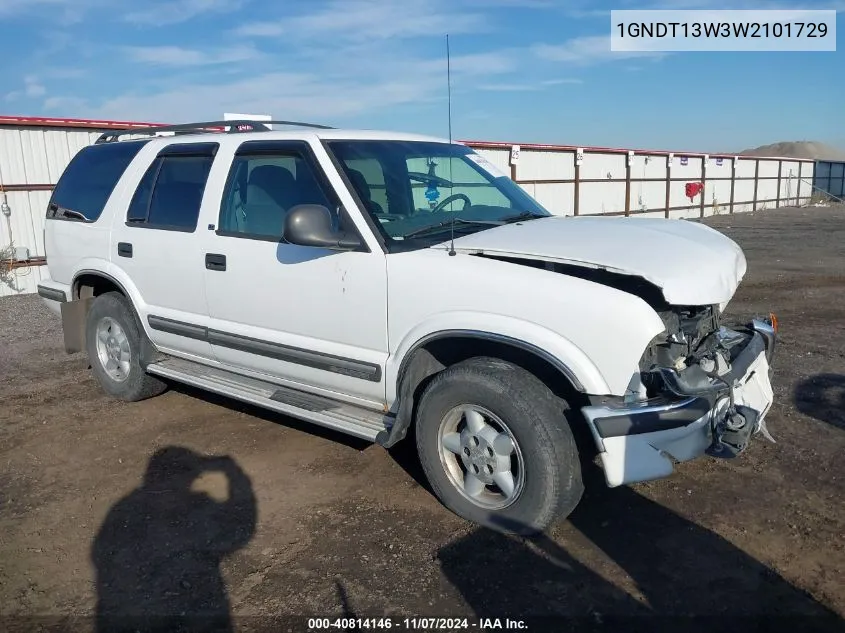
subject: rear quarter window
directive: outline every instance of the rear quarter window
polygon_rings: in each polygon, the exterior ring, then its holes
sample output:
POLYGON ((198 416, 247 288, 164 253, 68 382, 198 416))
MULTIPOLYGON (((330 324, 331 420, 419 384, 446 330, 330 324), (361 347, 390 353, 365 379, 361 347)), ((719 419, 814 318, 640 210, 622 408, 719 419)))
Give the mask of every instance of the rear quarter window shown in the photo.
POLYGON ((56 218, 88 221, 93 222, 99 218, 116 184, 127 167, 147 141, 127 141, 88 146, 79 151, 65 169, 56 186, 50 200, 47 213, 47 218, 56 218))

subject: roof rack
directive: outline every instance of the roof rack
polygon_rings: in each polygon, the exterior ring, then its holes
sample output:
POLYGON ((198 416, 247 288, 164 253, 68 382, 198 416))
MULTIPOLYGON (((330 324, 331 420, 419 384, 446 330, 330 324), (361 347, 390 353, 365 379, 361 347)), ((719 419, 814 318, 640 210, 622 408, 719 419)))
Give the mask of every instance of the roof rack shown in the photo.
POLYGON ((315 128, 320 129, 334 129, 330 126, 303 122, 273 120, 267 121, 245 120, 227 120, 225 121, 212 121, 162 126, 142 127, 134 127, 104 132, 94 143, 97 144, 118 141, 122 136, 131 135, 144 135, 153 136, 164 131, 175 134, 173 135, 209 132, 217 132, 238 133, 271 131, 270 125, 280 125, 315 128))

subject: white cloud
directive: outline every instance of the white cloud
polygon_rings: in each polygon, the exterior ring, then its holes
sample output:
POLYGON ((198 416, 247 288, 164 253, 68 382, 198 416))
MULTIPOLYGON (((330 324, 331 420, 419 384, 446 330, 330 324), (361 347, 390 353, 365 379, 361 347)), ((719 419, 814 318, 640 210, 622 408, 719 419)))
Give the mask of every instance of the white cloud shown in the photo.
POLYGON ((83 21, 86 15, 93 10, 97 10, 98 20, 113 19, 145 26, 157 26, 178 24, 206 14, 223 14, 237 11, 253 0, 146 0, 142 3, 132 0, 0 0, 0 16, 9 16, 38 14, 60 23, 65 26, 83 21))
POLYGON ((283 33, 292 38, 311 39, 321 37, 329 37, 350 41, 373 41, 397 38, 430 37, 443 37, 446 33, 455 34, 481 31, 487 29, 487 19, 482 12, 462 12, 451 9, 455 5, 444 0, 418 0, 411 5, 404 2, 377 0, 332 0, 314 11, 277 20, 252 21, 235 28, 234 34, 244 36, 262 36, 275 37, 283 33))
POLYGON ((493 8, 508 8, 531 9, 549 9, 560 8, 561 4, 560 0, 464 0, 464 3, 469 6, 475 6, 486 9, 493 8))
POLYGON ((482 84, 477 86, 477 90, 488 91, 511 92, 525 92, 542 90, 548 87, 567 84, 582 84, 583 80, 575 78, 556 78, 540 81, 535 83, 519 82, 508 83, 508 82, 482 84))
POLYGON ((692 10, 696 9, 727 10, 804 10, 808 9, 845 11, 845 0, 828 0, 820 3, 816 1, 810 2, 801 2, 785 0, 733 0, 727 3, 722 0, 657 0, 644 6, 628 7, 623 8, 649 9, 692 10))
MULTIPOLYGON (((446 95, 445 60, 409 58, 359 60, 358 64, 349 64, 346 57, 333 55, 318 60, 307 72, 268 72, 244 78, 217 73, 206 81, 195 79, 177 87, 163 87, 157 91, 147 88, 105 99, 86 108, 86 116, 109 118, 172 121, 196 120, 205 116, 216 117, 223 111, 268 112, 280 118, 292 119, 301 118, 321 121, 363 115, 372 116, 399 105, 428 103, 444 100, 446 95)), ((510 55, 495 51, 486 53, 453 57, 453 87, 458 87, 463 80, 488 76, 501 76, 517 67, 510 55)), ((147 62, 187 65, 209 63, 209 54, 181 49, 153 47, 135 52, 135 58, 147 62)), ((216 59, 226 57, 218 51, 216 59)))
POLYGON ((543 89, 541 84, 511 83, 494 83, 492 84, 482 84, 477 86, 477 90, 499 92, 518 92, 535 91, 543 89))
POLYGON ((44 110, 48 112, 76 112, 80 114, 85 114, 89 104, 85 99, 73 96, 56 96, 45 99, 43 106, 44 110))
POLYGON ((559 78, 555 79, 544 80, 542 83, 543 85, 550 86, 568 84, 583 84, 583 80, 575 78, 559 78))
MULTIPOLYGON (((268 4, 255 11, 236 13, 247 22, 234 30, 247 38, 229 39, 233 31, 211 31, 204 45, 165 36, 148 45, 149 39, 124 40, 124 46, 111 47, 58 30, 55 35, 63 47, 29 70, 34 75, 6 96, 6 100, 27 98, 41 102, 46 112, 93 117, 170 121, 193 120, 227 111, 267 111, 280 118, 329 120, 357 117, 373 119, 390 108, 440 102, 446 98, 446 49, 432 42, 430 54, 423 56, 417 39, 443 40, 444 34, 483 33, 506 24, 492 25, 486 0, 476 0, 473 6, 448 0, 417 0, 412 9, 402 0, 314 0, 310 2, 268 4), (100 72, 97 59, 118 66, 132 81, 106 82, 96 93, 57 81, 100 72), (241 74, 241 63, 250 61, 250 74, 241 74)), ((533 61, 531 48, 512 47, 479 52, 479 42, 455 36, 452 40, 451 74, 453 94, 478 90, 498 92, 527 92, 579 81, 565 78, 532 81, 516 74, 522 66, 533 61)), ((172 25, 200 16, 230 12, 255 0, 158 0, 133 6, 131 12, 123 14, 118 9, 128 6, 128 0, 112 0, 102 17, 142 25, 172 25)), ((30 2, 64 7, 91 6, 103 0, 37 0, 0 0, 0 11, 30 2)), ((534 8, 551 8, 552 2, 537 0, 531 3, 534 8)), ((493 0, 500 6, 521 6, 513 0, 493 0)), ((230 15, 225 21, 237 26, 230 15)))
POLYGON ((240 62, 255 59, 261 55, 253 46, 238 46, 221 49, 205 50, 189 49, 176 46, 154 46, 150 47, 127 47, 123 49, 133 62, 176 67, 189 67, 226 64, 240 62))
POLYGON ((46 89, 36 76, 27 76, 24 80, 24 94, 28 97, 39 97, 46 94, 46 89))
POLYGON ((95 8, 108 9, 113 3, 121 0, 0 0, 0 17, 36 16, 41 20, 48 20, 54 23, 58 23, 65 27, 81 22, 89 11, 95 8))
POLYGON ((71 4, 72 0, 0 0, 0 15, 12 15, 43 6, 62 7, 71 4))
MULTIPOLYGON (((85 115, 111 118, 171 121, 193 120, 227 111, 269 112, 280 118, 331 119, 369 115, 400 105, 416 105, 442 101, 446 96, 446 51, 423 57, 408 39, 431 37, 441 39, 444 33, 480 32, 490 26, 482 12, 470 12, 450 0, 417 0, 412 9, 401 0, 328 0, 324 2, 285 3, 284 10, 291 15, 278 20, 271 19, 276 7, 268 5, 263 11, 244 13, 254 20, 226 33, 236 33, 243 45, 213 47, 168 45, 123 47, 123 51, 134 63, 182 70, 178 79, 170 72, 143 74, 131 89, 119 94, 112 89, 102 98, 91 100, 85 115), (228 73, 245 60, 256 60, 248 75, 228 73), (250 40, 261 43, 259 51, 250 40)), ((525 50, 495 50, 462 54, 460 45, 452 48, 451 67, 454 90, 473 85, 472 79, 483 77, 504 78, 517 69, 525 50)))
POLYGON ((271 113, 279 118, 320 120, 357 114, 398 104, 432 99, 428 86, 412 80, 397 80, 366 84, 354 81, 329 81, 308 74, 288 73, 268 73, 226 83, 195 83, 156 93, 147 91, 127 94, 107 100, 94 108, 92 116, 171 121, 195 120, 206 116, 215 117, 225 111, 255 111, 271 113))
POLYGON ((548 61, 563 62, 579 65, 589 65, 626 59, 636 58, 652 58, 657 59, 665 57, 665 53, 648 52, 644 51, 628 52, 612 51, 610 35, 590 36, 578 37, 558 45, 540 44, 533 46, 533 51, 538 58, 548 61))
POLYGON ((284 35, 288 29, 284 24, 275 22, 255 22, 241 25, 240 27, 236 28, 234 32, 239 36, 246 37, 276 37, 284 35))
POLYGON ((820 7, 815 0, 807 2, 797 2, 793 0, 732 0, 728 2, 721 0, 654 0, 650 2, 643 2, 639 0, 624 0, 617 3, 611 8, 596 8, 591 4, 584 2, 563 3, 573 5, 564 11, 567 17, 592 19, 609 18, 612 10, 685 10, 706 9, 721 10, 725 9, 734 10, 771 10, 782 9, 789 10, 822 9, 845 11, 845 0, 835 0, 822 2, 820 7))
POLYGON ((45 87, 37 76, 30 75, 23 78, 23 88, 11 91, 4 95, 4 100, 8 102, 17 101, 25 97, 30 98, 37 98, 45 95, 47 91, 45 87))
POLYGON ((474 110, 465 114, 463 117, 464 120, 487 120, 493 118, 493 116, 490 112, 482 110, 474 110))
POLYGON ((576 18, 609 18, 611 15, 611 9, 574 9, 567 12, 568 16, 576 18))
MULTIPOLYGON (((506 51, 491 51, 489 52, 452 56, 448 63, 449 70, 453 75, 483 75, 507 73, 516 70, 518 66, 515 53, 506 51)), ((445 81, 447 69, 447 61, 445 55, 441 58, 428 60, 414 65, 416 71, 429 72, 436 75, 442 75, 445 81)), ((415 72, 412 68, 408 72, 415 72)))
POLYGON ((69 67, 50 67, 40 72, 40 75, 45 77, 59 79, 76 79, 87 75, 89 71, 83 68, 69 67))
POLYGON ((203 14, 228 13, 237 11, 245 4, 245 0, 167 0, 156 2, 146 0, 142 5, 142 9, 129 12, 123 17, 124 21, 141 25, 170 25, 185 22, 203 14))
POLYGON ((592 10, 595 0, 460 0, 465 7, 475 7, 487 10, 494 9, 543 10, 549 11, 553 19, 555 12, 561 16, 574 17, 591 17, 609 15, 611 10, 592 10))

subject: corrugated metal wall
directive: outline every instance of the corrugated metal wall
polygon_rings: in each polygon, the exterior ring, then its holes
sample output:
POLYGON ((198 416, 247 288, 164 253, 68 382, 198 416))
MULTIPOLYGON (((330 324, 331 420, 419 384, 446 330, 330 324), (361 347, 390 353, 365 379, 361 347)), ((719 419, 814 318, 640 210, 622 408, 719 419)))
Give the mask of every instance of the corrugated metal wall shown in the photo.
MULTIPOLYGON (((3 189, 0 199, 4 197, 11 210, 10 216, 0 218, 0 249, 11 243, 29 248, 31 257, 44 256, 43 229, 46 210, 52 187, 57 181, 68 162, 81 148, 94 142, 99 135, 97 131, 85 130, 10 128, 0 128, 0 185, 3 189)), ((8 279, 5 283, 0 282, 0 296, 35 292, 42 275, 47 276, 47 268, 43 266, 26 266, 13 269, 7 273, 8 279)))
MULTIPOLYGON (((819 174, 815 173, 813 162, 782 159, 672 154, 664 152, 639 152, 630 157, 626 150, 588 148, 579 153, 576 147, 522 145, 516 163, 511 160, 511 144, 470 142, 472 146, 504 173, 508 174, 550 211, 560 215, 594 215, 601 214, 679 218, 703 217, 717 213, 739 212, 807 203, 812 195, 811 183, 825 175, 840 191, 845 183, 841 164, 823 163, 819 174), (703 182, 704 193, 691 200, 685 196, 686 183, 703 182)), ((81 148, 95 141, 102 131, 117 125, 89 122, 84 129, 52 122, 46 127, 5 123, 0 124, 0 186, 11 209, 11 217, 0 217, 0 249, 13 240, 15 245, 29 247, 31 257, 44 256, 43 231, 45 213, 51 190, 69 161, 81 148)), ((11 269, 7 282, 0 282, 0 296, 34 292, 41 277, 49 275, 46 266, 30 265, 11 269)))
POLYGON ((820 190, 838 198, 845 198, 845 162, 823 161, 818 161, 814 181, 814 186, 820 190))

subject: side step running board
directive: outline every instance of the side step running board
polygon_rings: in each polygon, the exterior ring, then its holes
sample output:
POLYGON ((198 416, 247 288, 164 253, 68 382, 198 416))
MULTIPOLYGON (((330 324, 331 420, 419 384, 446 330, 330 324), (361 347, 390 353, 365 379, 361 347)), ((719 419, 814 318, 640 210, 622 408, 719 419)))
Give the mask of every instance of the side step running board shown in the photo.
POLYGON ((146 366, 147 372, 281 413, 370 441, 375 442, 379 433, 390 429, 393 417, 385 414, 298 390, 277 385, 182 359, 169 358, 146 366))

